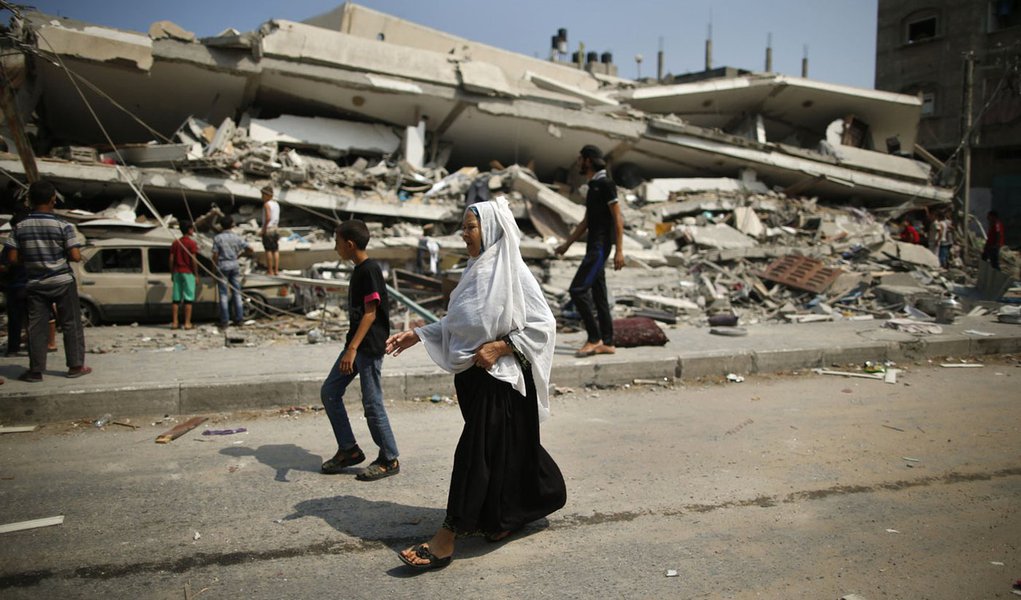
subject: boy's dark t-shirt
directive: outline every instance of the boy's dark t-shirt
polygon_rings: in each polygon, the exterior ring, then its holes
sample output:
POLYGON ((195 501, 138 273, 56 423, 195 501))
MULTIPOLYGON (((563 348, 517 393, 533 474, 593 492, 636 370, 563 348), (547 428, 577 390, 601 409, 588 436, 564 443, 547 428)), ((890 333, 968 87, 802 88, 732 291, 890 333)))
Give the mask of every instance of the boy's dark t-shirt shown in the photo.
POLYGON ((615 229, 615 223, 609 206, 617 200, 617 193, 615 184, 606 176, 605 171, 601 171, 588 182, 588 191, 586 197, 586 207, 587 225, 589 233, 588 238, 589 242, 600 242, 606 245, 612 245, 615 241, 616 234, 615 229))
POLYGON ((371 259, 367 259, 354 268, 349 286, 349 307, 350 327, 345 344, 350 343, 365 312, 365 303, 378 300, 375 320, 357 350, 369 356, 382 356, 385 352, 385 343, 390 333, 388 305, 388 296, 382 271, 378 264, 371 259))

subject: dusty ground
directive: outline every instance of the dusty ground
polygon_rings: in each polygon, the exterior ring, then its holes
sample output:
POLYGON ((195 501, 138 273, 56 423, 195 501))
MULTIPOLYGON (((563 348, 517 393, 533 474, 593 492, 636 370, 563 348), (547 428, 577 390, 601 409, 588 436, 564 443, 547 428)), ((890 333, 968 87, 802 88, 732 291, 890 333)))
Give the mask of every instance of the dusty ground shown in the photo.
POLYGON ((343 339, 347 329, 346 324, 342 327, 337 322, 308 319, 301 316, 280 316, 247 321, 242 328, 231 327, 226 333, 218 329, 215 324, 206 323, 198 324, 194 330, 172 330, 168 324, 139 323, 123 325, 105 325, 87 328, 85 332, 87 352, 92 353, 164 351, 178 351, 188 349, 204 349, 234 345, 257 347, 286 344, 293 345, 309 343, 309 332, 315 330, 311 337, 319 342, 326 342, 332 339, 343 339))
MULTIPOLYGON (((203 437, 201 428, 166 446, 152 442, 170 424, 138 419, 139 429, 55 423, 34 433, 0 436, 0 492, 5 522, 64 514, 64 525, 5 535, 0 555, 0 593, 6 598, 77 597, 182 598, 186 586, 200 598, 423 597, 838 598, 855 592, 864 598, 1007 598, 1021 571, 1021 406, 1017 392, 1018 362, 1008 358, 979 369, 911 368, 895 386, 874 381, 817 376, 750 377, 741 384, 695 384, 682 387, 581 390, 554 398, 554 418, 542 427, 544 444, 560 465, 569 484, 568 506, 503 545, 465 539, 451 568, 413 577, 397 562, 393 551, 428 536, 442 517, 451 457, 461 421, 455 404, 401 402, 389 409, 402 454, 402 474, 367 485, 348 475, 321 477, 317 465, 335 449, 322 411, 217 415, 210 428, 246 427, 248 434, 203 437)), ((355 434, 371 445, 360 421, 355 434)))

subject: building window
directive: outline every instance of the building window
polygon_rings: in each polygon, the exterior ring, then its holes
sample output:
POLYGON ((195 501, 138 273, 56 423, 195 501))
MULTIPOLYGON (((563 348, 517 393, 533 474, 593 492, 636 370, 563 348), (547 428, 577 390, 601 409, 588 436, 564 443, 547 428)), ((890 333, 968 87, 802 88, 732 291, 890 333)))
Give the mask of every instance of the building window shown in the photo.
POLYGON ((927 13, 907 18, 905 22, 906 43, 911 44, 931 39, 936 37, 938 29, 938 20, 936 14, 927 13))
POLYGON ((996 31, 1021 25, 1021 0, 991 0, 989 3, 989 31, 996 31))
POLYGON ((926 91, 919 94, 922 101, 921 110, 921 117, 933 116, 936 111, 936 93, 931 91, 926 91))

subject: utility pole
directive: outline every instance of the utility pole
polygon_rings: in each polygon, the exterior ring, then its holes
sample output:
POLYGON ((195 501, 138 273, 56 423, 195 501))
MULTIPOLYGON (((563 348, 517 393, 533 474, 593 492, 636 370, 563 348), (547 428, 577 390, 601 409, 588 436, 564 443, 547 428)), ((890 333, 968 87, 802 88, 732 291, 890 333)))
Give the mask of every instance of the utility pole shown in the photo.
POLYGON ((971 257, 971 241, 969 233, 970 203, 971 173, 971 150, 972 140, 971 131, 973 124, 973 102, 974 70, 975 54, 970 50, 965 56, 964 90, 962 123, 963 135, 963 152, 962 157, 964 176, 962 195, 963 215, 961 231, 963 239, 962 247, 964 264, 969 264, 971 257))

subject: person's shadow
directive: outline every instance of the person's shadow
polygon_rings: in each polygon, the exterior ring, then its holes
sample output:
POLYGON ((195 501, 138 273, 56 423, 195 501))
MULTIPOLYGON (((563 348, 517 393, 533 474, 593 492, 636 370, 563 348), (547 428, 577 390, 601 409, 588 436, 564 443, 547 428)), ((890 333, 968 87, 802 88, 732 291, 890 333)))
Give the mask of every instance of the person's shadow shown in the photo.
MULTIPOLYGON (((336 496, 302 501, 295 505, 293 513, 284 517, 285 521, 309 517, 319 518, 332 528, 347 535, 364 541, 382 543, 396 553, 415 544, 427 541, 442 523, 445 516, 445 509, 410 506, 387 501, 368 500, 350 495, 336 496)), ((498 549, 504 544, 538 532, 549 525, 547 519, 541 519, 510 535, 506 542, 492 543, 476 537, 458 538, 455 559, 481 556, 498 549)), ((387 572, 393 577, 409 577, 425 572, 404 566, 395 555, 395 566, 387 572)))
POLYGON ((293 444, 269 444, 253 448, 238 446, 227 447, 220 450, 221 454, 237 457, 252 456, 260 462, 276 470, 274 480, 280 482, 291 482, 286 478, 289 471, 294 470, 319 473, 321 464, 321 457, 293 444))

